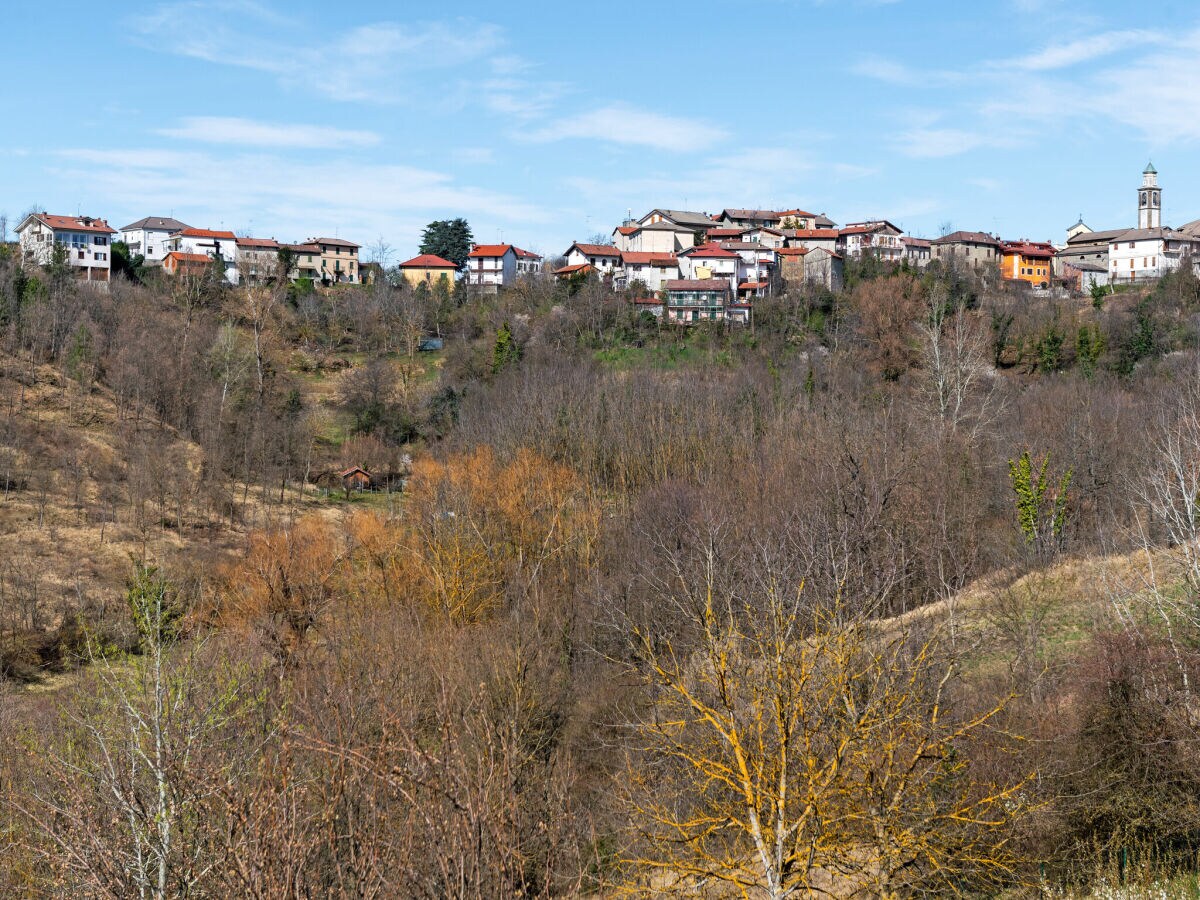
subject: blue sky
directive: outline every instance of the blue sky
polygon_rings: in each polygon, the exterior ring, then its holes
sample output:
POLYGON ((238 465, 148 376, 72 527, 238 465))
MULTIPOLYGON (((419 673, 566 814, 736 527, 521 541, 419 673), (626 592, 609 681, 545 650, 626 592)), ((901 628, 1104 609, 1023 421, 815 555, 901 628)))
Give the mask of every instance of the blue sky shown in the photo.
POLYGON ((13 221, 31 206, 103 216, 117 227, 146 215, 173 215, 189 223, 290 240, 335 233, 369 247, 384 239, 397 262, 412 255, 427 220, 463 215, 481 242, 501 239, 549 254, 656 206, 716 211, 724 207, 803 208, 843 222, 885 216, 914 234, 935 236, 943 226, 1058 241, 1080 213, 1094 229, 1136 225, 1136 188, 1148 157, 1160 171, 1166 223, 1200 219, 1200 94, 1195 90, 1200 11, 1187 2, 832 0, 610 4, 311 2, 304 0, 135 0, 106 7, 62 0, 54 4, 6 2, 2 18, 8 82, 0 97, 0 209, 13 221))

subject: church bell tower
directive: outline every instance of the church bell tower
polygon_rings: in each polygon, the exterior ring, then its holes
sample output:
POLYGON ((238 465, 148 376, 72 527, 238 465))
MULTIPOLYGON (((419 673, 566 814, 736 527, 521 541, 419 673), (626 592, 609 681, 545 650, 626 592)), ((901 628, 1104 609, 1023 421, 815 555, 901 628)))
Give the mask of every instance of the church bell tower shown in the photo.
POLYGON ((1143 182, 1139 190, 1139 204, 1138 229, 1149 229, 1161 227, 1161 190, 1158 185, 1157 178, 1157 172, 1152 163, 1147 165, 1143 173, 1143 182))

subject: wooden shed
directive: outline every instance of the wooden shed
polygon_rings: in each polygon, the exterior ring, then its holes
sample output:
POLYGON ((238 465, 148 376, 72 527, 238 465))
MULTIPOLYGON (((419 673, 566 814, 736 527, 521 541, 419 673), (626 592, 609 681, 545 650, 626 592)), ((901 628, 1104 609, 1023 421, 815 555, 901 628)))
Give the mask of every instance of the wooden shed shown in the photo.
POLYGON ((354 491, 363 491, 371 489, 373 485, 373 480, 370 474, 366 470, 359 466, 355 466, 344 470, 339 474, 344 488, 347 492, 354 491))

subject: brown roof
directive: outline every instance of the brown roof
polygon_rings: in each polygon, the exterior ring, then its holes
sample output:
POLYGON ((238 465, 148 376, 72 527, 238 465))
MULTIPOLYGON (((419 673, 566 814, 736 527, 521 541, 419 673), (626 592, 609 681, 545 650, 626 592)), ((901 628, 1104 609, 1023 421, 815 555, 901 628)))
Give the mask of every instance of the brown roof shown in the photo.
POLYGON ((337 238, 317 237, 307 239, 306 243, 313 244, 322 244, 336 246, 348 247, 357 249, 361 246, 352 242, 337 238))
POLYGON ((729 291, 729 282, 724 279, 676 279, 665 281, 665 288, 669 291, 729 291))
POLYGON ((705 244, 683 251, 680 255, 686 255, 692 258, 737 258, 737 254, 722 247, 718 246, 705 244))
POLYGON ((260 239, 244 237, 238 237, 236 240, 237 246, 261 249, 277 249, 281 246, 275 239, 260 239))
POLYGON ((932 241, 933 245, 940 245, 956 243, 982 244, 991 246, 1000 247, 1000 242, 994 237, 986 233, 963 231, 956 231, 932 241))
POLYGON ((95 233, 115 234, 116 230, 110 227, 105 219, 97 219, 85 216, 64 216, 48 214, 49 213, 35 213, 31 216, 37 219, 51 229, 60 230, 81 231, 95 233))
POLYGON ((590 264, 585 263, 583 264, 568 265, 552 271, 553 276, 562 276, 569 275, 594 269, 590 264))
POLYGON ((568 255, 574 249, 578 249, 586 255, 593 256, 620 256, 620 252, 610 245, 601 245, 575 242, 564 255, 568 255))
POLYGON ((906 246, 920 248, 922 249, 931 248, 932 244, 931 240, 909 237, 901 237, 902 243, 906 246))

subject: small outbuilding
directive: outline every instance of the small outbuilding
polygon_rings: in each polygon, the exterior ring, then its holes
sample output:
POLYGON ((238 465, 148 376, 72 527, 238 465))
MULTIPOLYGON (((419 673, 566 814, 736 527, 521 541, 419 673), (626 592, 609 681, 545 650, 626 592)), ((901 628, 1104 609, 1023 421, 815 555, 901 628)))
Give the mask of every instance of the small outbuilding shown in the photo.
POLYGON ((345 470, 340 473, 343 488, 348 492, 355 491, 365 491, 371 489, 373 485, 373 480, 370 474, 363 467, 355 466, 345 470))

